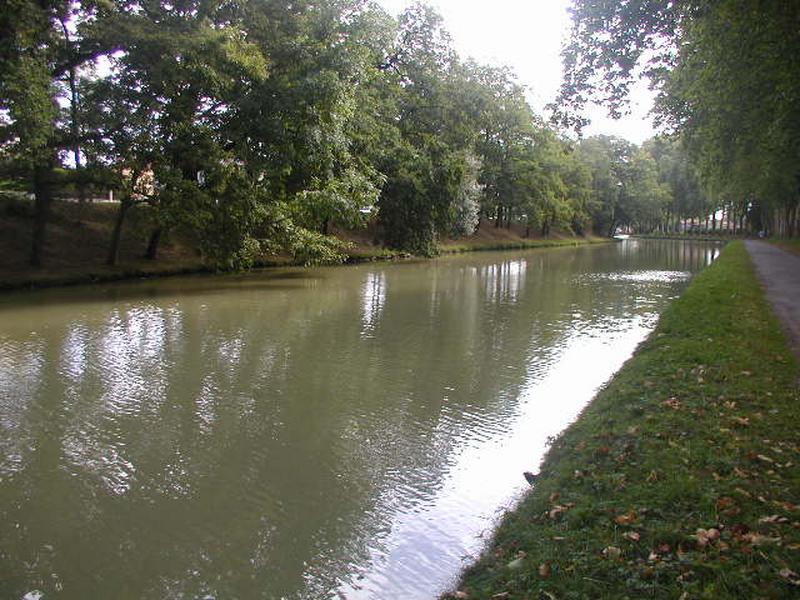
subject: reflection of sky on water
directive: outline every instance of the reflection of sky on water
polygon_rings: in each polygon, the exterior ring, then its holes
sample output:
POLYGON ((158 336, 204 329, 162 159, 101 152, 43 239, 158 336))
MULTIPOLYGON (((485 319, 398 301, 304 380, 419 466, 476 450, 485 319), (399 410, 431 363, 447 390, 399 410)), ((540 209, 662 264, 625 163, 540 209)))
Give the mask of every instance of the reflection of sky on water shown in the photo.
POLYGON ((403 598, 425 598, 435 594, 436 588, 417 587, 420 581, 443 581, 442 572, 456 574, 464 565, 467 557, 478 552, 500 515, 528 485, 521 474, 527 470, 535 471, 546 450, 546 439, 564 429, 584 407, 587 400, 627 358, 653 325, 654 314, 626 320, 611 319, 595 324, 574 322, 563 348, 546 364, 529 364, 531 376, 521 391, 513 422, 487 420, 449 457, 443 485, 434 493, 421 499, 395 519, 391 529, 374 541, 367 570, 342 582, 338 593, 346 599, 382 598, 387 590, 405 590, 403 598))
MULTIPOLYGON (((647 270, 643 271, 608 273, 587 275, 585 279, 593 281, 601 281, 605 280, 611 282, 632 283, 661 282, 665 282, 684 281, 690 279, 692 273, 684 271, 668 271, 647 270)), ((575 282, 580 283, 582 279, 578 278, 575 282)))
POLYGON ((371 337, 374 329, 381 317, 386 298, 386 277, 384 272, 368 272, 362 286, 361 294, 362 298, 362 337, 371 337))

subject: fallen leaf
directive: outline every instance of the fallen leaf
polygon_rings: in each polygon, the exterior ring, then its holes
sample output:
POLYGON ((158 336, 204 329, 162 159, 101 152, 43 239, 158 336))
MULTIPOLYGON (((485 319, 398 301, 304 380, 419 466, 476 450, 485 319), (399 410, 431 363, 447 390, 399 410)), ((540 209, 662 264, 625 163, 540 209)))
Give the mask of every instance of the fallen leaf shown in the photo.
POLYGON ((788 568, 784 568, 779 571, 779 575, 783 578, 787 580, 790 584, 796 586, 800 586, 800 576, 795 572, 788 568))
POLYGON ((549 577, 551 573, 551 565, 550 561, 546 561, 540 565, 538 569, 538 574, 539 572, 540 577, 545 578, 549 577))
POLYGON ((631 541, 638 542, 640 539, 640 534, 637 532, 629 532, 625 533, 623 537, 631 541))
POLYGON ((637 520, 637 515, 635 511, 631 510, 629 512, 623 515, 619 515, 613 520, 619 525, 629 525, 637 520))
POLYGON ((760 454, 759 454, 755 457, 764 462, 770 463, 774 463, 774 460, 767 456, 760 454))
POLYGON ((563 513, 567 511, 570 507, 566 505, 555 505, 548 513, 550 519, 555 520, 559 518, 563 513))
POLYGON ((491 598, 494 600, 506 600, 511 597, 509 592, 499 592, 501 593, 494 594, 491 598))
POLYGON ((760 518, 758 523, 773 524, 784 524, 789 522, 789 519, 783 516, 775 514, 777 515, 772 515, 760 518))
POLYGON ((706 529, 698 528, 695 535, 691 536, 695 539, 700 547, 704 547, 718 539, 720 537, 720 533, 718 529, 714 528, 706 529))
POLYGON ((607 546, 603 551, 603 555, 607 558, 612 559, 616 559, 620 558, 622 554, 622 550, 620 548, 613 546, 607 546))
POLYGON ((747 533, 740 537, 741 540, 754 546, 758 546, 777 543, 781 541, 781 537, 771 537, 755 533, 747 533))
POLYGON ((676 397, 672 397, 662 402, 662 405, 672 408, 674 410, 679 410, 682 405, 680 401, 676 397))
POLYGON ((734 505, 735 503, 734 499, 730 497, 722 497, 718 499, 716 504, 718 509, 723 510, 728 508, 734 505))

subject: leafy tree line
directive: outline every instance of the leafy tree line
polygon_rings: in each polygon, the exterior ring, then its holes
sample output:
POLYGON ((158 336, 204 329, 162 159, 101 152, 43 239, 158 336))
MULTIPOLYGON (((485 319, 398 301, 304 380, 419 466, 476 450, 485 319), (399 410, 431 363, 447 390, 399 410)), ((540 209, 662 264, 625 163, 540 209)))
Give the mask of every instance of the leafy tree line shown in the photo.
MULTIPOLYGON (((800 61, 800 3, 793 0, 625 0, 599 3, 586 0, 573 0, 573 36, 564 54, 567 73, 560 99, 560 123, 579 128, 585 124, 579 115, 588 97, 604 102, 614 114, 623 110, 631 84, 644 74, 658 91, 656 114, 678 147, 668 151, 675 156, 664 160, 675 166, 688 159, 693 169, 683 169, 690 177, 671 177, 680 190, 686 185, 699 189, 690 179, 699 180, 701 196, 693 200, 694 192, 684 196, 687 208, 705 202, 705 214, 722 210, 732 226, 793 236, 800 233, 800 61)), ((699 216, 693 208, 685 216, 699 216)), ((665 150, 657 142, 656 154, 665 150)))
POLYGON ((333 261, 342 258, 343 243, 329 235, 332 224, 354 229, 376 218, 383 244, 421 254, 433 254, 438 237, 470 235, 478 225, 504 227, 520 222, 529 233, 548 235, 553 227, 581 234, 591 229, 611 235, 620 226, 654 227, 661 222, 671 189, 659 173, 658 153, 608 137, 574 143, 560 136, 533 113, 511 71, 458 59, 439 15, 423 4, 413 5, 396 19, 366 0, 14 0, 0 16, 0 178, 33 192, 36 211, 30 263, 42 264, 49 213, 55 191, 70 185, 80 199, 93 188, 115 189, 120 207, 109 244, 108 263, 116 264, 128 212, 137 205, 145 205, 153 225, 145 255, 154 260, 164 237, 174 230, 190 231, 207 261, 222 267, 245 267, 263 252, 288 252, 304 262, 333 261))

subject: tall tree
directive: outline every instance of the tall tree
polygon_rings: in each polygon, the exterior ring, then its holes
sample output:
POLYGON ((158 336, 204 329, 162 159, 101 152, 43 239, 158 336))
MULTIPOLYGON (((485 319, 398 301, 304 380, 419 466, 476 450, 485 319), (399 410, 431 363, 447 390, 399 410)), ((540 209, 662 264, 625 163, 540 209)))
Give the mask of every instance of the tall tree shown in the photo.
POLYGON ((111 32, 118 23, 122 3, 108 2, 74 2, 67 0, 20 0, 7 5, 0 14, 0 103, 6 112, 0 128, 0 142, 5 160, 13 162, 17 175, 28 181, 35 196, 35 218, 30 259, 31 266, 41 266, 44 256, 46 228, 52 198, 56 167, 61 161, 60 150, 77 144, 75 127, 64 126, 60 119, 59 102, 63 89, 59 84, 65 75, 74 73, 77 68, 115 49, 117 45, 111 32))
POLYGON ((605 102, 613 113, 618 114, 634 79, 643 71, 660 92, 656 110, 662 123, 681 134, 707 185, 721 195, 731 197, 741 213, 759 208, 763 220, 780 232, 792 234, 797 230, 800 194, 800 66, 794 58, 800 51, 800 4, 789 1, 761 2, 757 0, 679 0, 628 0, 616 3, 599 3, 586 0, 573 1, 573 35, 564 55, 567 74, 562 90, 560 120, 565 124, 581 126, 580 110, 589 97, 605 102))

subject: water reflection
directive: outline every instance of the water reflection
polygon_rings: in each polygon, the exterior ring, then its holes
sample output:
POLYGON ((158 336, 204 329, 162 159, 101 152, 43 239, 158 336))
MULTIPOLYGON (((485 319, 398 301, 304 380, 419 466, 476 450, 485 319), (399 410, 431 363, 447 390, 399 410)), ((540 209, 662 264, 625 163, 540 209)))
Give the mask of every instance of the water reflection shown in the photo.
POLYGON ((386 298, 386 277, 384 272, 368 272, 362 287, 362 337, 370 337, 376 325, 380 319, 384 306, 386 298))
POLYGON ((430 598, 446 585, 498 513, 525 485, 520 472, 536 468, 546 438, 563 428, 655 323, 658 312, 718 250, 713 246, 635 242, 558 251, 460 256, 426 263, 299 271, 289 279, 236 279, 237 285, 209 288, 205 279, 190 293, 151 293, 144 283, 115 291, 106 302, 78 300, 82 290, 64 291, 64 303, 4 302, 0 310, 0 595, 16 598, 35 588, 62 597, 430 598))

